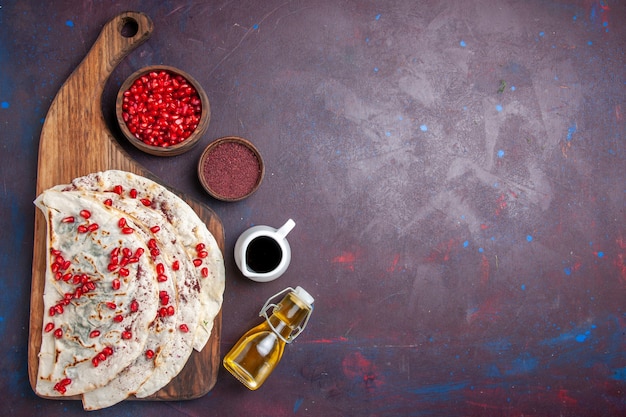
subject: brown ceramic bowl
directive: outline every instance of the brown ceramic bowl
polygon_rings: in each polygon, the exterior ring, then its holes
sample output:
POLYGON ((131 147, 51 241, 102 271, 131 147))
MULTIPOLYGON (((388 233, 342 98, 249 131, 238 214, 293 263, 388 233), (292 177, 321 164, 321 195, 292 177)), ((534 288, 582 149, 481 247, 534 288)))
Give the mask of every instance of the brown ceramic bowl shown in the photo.
MULTIPOLYGON (((116 117, 123 134, 129 142, 139 149, 150 154, 160 156, 173 156, 181 154, 194 147, 208 128, 211 115, 209 100, 201 85, 192 77, 184 71, 170 66, 157 65, 143 68, 132 74, 122 85, 117 95, 116 104, 116 117), (193 129, 184 122, 175 122, 174 117, 178 117, 181 112, 172 110, 168 111, 158 107, 150 112, 135 112, 135 115, 143 114, 144 120, 140 122, 138 119, 125 121, 133 117, 128 109, 141 107, 149 100, 159 94, 158 87, 173 88, 179 88, 181 84, 178 78, 175 84, 171 78, 181 76, 193 90, 187 90, 177 89, 183 97, 188 97, 195 91, 200 101, 201 109, 197 125, 189 136, 177 143, 168 142, 164 143, 155 142, 153 137, 151 142, 150 135, 146 128, 161 129, 163 133, 185 125, 187 133, 193 129), (144 83, 137 88, 143 89, 144 96, 137 94, 130 96, 125 100, 125 92, 129 91, 137 79, 144 83), (130 132, 133 124, 135 130, 139 126, 143 131, 130 132), (171 77, 168 82, 163 80, 166 74, 171 77)), ((186 103, 180 103, 179 108, 182 109, 186 103)), ((185 108, 190 112, 191 105, 185 108)), ((193 117, 197 118, 198 114, 194 112, 193 117)), ((178 134, 179 138, 183 136, 179 131, 178 134)), ((166 133, 159 136, 165 137, 166 133)))
POLYGON ((265 169, 263 160, 257 148, 249 141, 243 138, 234 136, 229 136, 217 139, 208 145, 203 152, 198 163, 198 177, 203 187, 209 195, 219 200, 230 202, 238 201, 248 197, 258 189, 264 177, 265 169))

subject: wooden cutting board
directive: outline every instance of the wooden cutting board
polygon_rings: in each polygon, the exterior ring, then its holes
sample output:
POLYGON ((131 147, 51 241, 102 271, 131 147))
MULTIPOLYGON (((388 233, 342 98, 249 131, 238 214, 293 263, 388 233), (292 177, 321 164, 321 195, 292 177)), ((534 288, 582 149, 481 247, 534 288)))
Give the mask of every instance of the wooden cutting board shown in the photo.
MULTIPOLYGON (((55 185, 69 183, 72 179, 95 172, 116 169, 132 172, 160 182, 157 178, 133 160, 119 145, 107 127, 102 114, 101 99, 106 81, 119 62, 131 51, 149 38, 153 29, 152 21, 144 13, 128 12, 117 16, 106 24, 88 54, 63 85, 52 103, 43 126, 39 148, 36 195, 55 185)), ((181 373, 164 388, 148 399, 159 400, 180 400, 197 398, 208 393, 215 384, 220 364, 219 357, 219 343, 221 331, 221 310, 215 320, 211 338, 201 353, 194 351, 181 373)), ((28 363, 30 385, 35 390, 38 371, 38 354, 40 349, 44 314, 43 299, 46 253, 46 221, 40 211, 36 210, 31 292, 28 363)), ((184 195, 177 193, 194 209, 215 237, 223 254, 224 250, 224 238, 223 225, 215 213, 205 205, 184 195)))

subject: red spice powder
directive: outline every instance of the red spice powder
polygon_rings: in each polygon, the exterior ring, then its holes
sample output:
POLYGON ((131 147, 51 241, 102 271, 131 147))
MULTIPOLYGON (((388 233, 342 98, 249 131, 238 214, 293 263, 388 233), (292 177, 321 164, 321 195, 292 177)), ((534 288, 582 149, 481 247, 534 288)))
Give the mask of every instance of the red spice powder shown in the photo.
POLYGON ((205 160, 203 167, 203 174, 206 182, 213 192, 225 198, 232 199, 241 197, 251 192, 256 185, 260 174, 260 165, 255 154, 245 145, 235 142, 225 142, 218 145, 210 151, 205 160))

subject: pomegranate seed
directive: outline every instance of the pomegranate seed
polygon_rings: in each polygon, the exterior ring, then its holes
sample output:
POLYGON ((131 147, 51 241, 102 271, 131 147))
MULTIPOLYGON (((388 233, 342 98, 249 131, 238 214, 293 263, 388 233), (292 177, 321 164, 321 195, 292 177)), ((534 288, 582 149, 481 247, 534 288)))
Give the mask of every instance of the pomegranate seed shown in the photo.
POLYGON ((88 231, 87 227, 83 225, 79 225, 77 229, 78 232, 81 233, 86 233, 88 231))
POLYGON ((159 310, 159 314, 158 312, 159 317, 166 317, 168 315, 167 310, 165 307, 161 307, 159 310))
POLYGON ((107 356, 111 356, 113 353, 113 349, 109 346, 108 346, 103 349, 103 353, 107 356))
POLYGON ((167 313, 169 316, 173 316, 175 314, 175 310, 173 306, 171 305, 167 307, 167 313))
POLYGON ((193 262, 194 266, 199 267, 201 264, 202 266, 202 260, 197 258, 193 260, 193 262))
POLYGON ((189 329, 187 325, 183 323, 183 324, 180 325, 179 328, 182 332, 186 333, 190 330, 189 329))
POLYGON ((54 389, 60 393, 63 394, 67 393, 66 392, 66 388, 58 384, 55 384, 54 389))
POLYGON ((104 205, 109 206, 109 207, 113 205, 113 203, 112 199, 107 199, 104 201, 104 205))
POLYGON ((64 223, 74 223, 75 219, 73 216, 69 216, 62 219, 63 224, 64 223))
POLYGON ((143 198, 139 200, 141 201, 141 202, 144 206, 149 207, 150 207, 152 203, 151 200, 150 200, 146 198, 143 198))
POLYGON ((158 274, 157 277, 157 281, 160 282, 166 282, 168 279, 167 275, 163 274, 158 274))
POLYGON ((63 314, 64 310, 62 305, 58 304, 54 306, 54 308, 57 314, 63 314))
POLYGON ((129 331, 123 331, 121 337, 122 335, 122 339, 127 340, 132 338, 132 333, 129 331))
POLYGON ((54 332, 54 337, 58 339, 59 339, 63 337, 63 330, 61 328, 57 328, 54 332))
POLYGON ((204 250, 198 252, 198 257, 201 258, 206 258, 208 256, 208 252, 204 250))
POLYGON ((121 195, 123 192, 123 187, 121 185, 117 185, 113 187, 113 192, 119 195, 121 195))
POLYGON ((125 234, 130 234, 134 233, 134 229, 130 227, 123 227, 122 229, 122 233, 125 234))
POLYGON ((55 325, 53 323, 49 323, 45 326, 44 330, 47 334, 48 333, 54 329, 55 325))
POLYGON ((159 256, 160 252, 158 248, 155 248, 150 250, 150 253, 153 258, 155 258, 159 256))
POLYGON ((123 248, 122 251, 122 255, 127 258, 131 256, 132 255, 132 251, 128 248, 123 248))
POLYGON ((100 362, 105 361, 107 357, 106 356, 103 352, 101 352, 96 356, 100 362))
POLYGON ((95 357, 92 359, 92 363, 94 367, 98 367, 100 361, 99 361, 97 357, 95 357))
POLYGON ((113 249, 111 253, 111 258, 117 257, 119 254, 120 249, 121 248, 117 247, 113 249))
POLYGON ((130 262, 130 258, 124 257, 121 261, 119 265, 119 266, 123 268, 124 267, 130 262))
POLYGON ((117 306, 115 303, 111 302, 107 302, 105 303, 108 308, 112 310, 114 310, 118 307, 117 306))
POLYGON ((130 273, 128 269, 124 268, 120 268, 118 272, 120 276, 125 277, 129 276, 130 273))
POLYGON ((205 249, 205 247, 206 247, 204 243, 198 243, 195 248, 197 252, 199 252, 205 249))
POLYGON ((129 194, 131 198, 136 198, 138 194, 137 190, 133 188, 133 189, 130 190, 129 194))
POLYGON ((169 303, 169 297, 166 293, 164 296, 160 298, 161 304, 165 306, 169 303))
POLYGON ((148 349, 145 353, 145 355, 147 359, 151 359, 153 358, 155 354, 153 350, 148 349))
POLYGON ((63 263, 63 264, 61 268, 61 270, 66 270, 70 268, 71 264, 72 263, 68 260, 64 262, 63 263))
POLYGON ((80 214, 80 216, 86 219, 89 219, 91 216, 91 212, 87 210, 81 210, 79 214, 80 214))
POLYGON ((50 251, 50 253, 56 257, 57 256, 61 255, 61 251, 60 250, 51 248, 50 251))
POLYGON ((157 225, 150 228, 150 229, 152 233, 158 233, 156 232, 160 231, 160 226, 157 225))
POLYGON ((134 256, 136 258, 140 258, 144 253, 145 252, 143 248, 138 248, 135 253, 134 256))
POLYGON ((118 222, 118 227, 121 228, 125 227, 127 223, 125 218, 120 218, 118 222))
POLYGON ((121 315, 116 315, 115 317, 114 315, 113 321, 117 322, 118 323, 122 322, 124 319, 125 318, 121 315))
POLYGON ((138 257, 130 257, 132 258, 128 258, 128 263, 136 263, 140 260, 139 259, 138 257))
POLYGON ((131 312, 137 312, 139 308, 139 303, 135 300, 133 300, 130 305, 130 308, 131 312))
POLYGON ((147 244, 147 245, 149 249, 152 249, 157 248, 157 243, 155 239, 154 238, 150 238, 147 244))
POLYGON ((201 270, 201 273, 204 278, 207 278, 209 275, 209 271, 207 267, 203 267, 201 270))
POLYGON ((91 223, 87 228, 88 231, 92 232, 98 229, 99 227, 99 225, 95 223, 91 223))
POLYGON ((96 286, 96 284, 92 281, 90 281, 85 284, 87 287, 89 291, 91 291, 95 290, 96 286))
POLYGON ((178 271, 180 269, 180 265, 178 260, 175 260, 172 265, 172 269, 176 271, 178 271))
POLYGON ((89 337, 91 338, 95 338, 99 336, 100 336, 101 332, 98 330, 94 330, 90 332, 89 337))
POLYGON ((158 263, 156 266, 156 270, 157 274, 163 274, 165 272, 165 268, 163 264, 164 263, 158 263))
POLYGON ((59 383, 60 385, 65 387, 66 386, 70 385, 72 381, 70 378, 63 378, 59 383))
POLYGON ((117 279, 113 279, 112 284, 113 291, 114 290, 119 290, 121 286, 120 280, 116 278, 117 279))
POLYGON ((79 288, 75 290, 74 297, 75 299, 79 299, 82 295, 82 290, 83 289, 79 288))
POLYGON ((50 307, 49 312, 49 316, 55 316, 56 312, 56 308, 53 306, 54 307, 50 307))

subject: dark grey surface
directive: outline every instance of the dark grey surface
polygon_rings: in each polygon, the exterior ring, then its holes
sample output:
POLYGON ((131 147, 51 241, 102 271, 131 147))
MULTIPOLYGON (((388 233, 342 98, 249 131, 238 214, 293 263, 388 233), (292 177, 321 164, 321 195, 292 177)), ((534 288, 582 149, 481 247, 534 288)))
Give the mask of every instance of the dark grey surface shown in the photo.
POLYGON ((10 415, 80 415, 80 402, 39 400, 31 391, 27 376, 28 315, 38 137, 48 108, 60 86, 87 53, 104 23, 123 10, 145 11, 156 24, 152 38, 126 58, 115 71, 103 96, 103 112, 115 133, 113 106, 118 86, 132 72, 149 64, 169 64, 189 72, 204 86, 212 105, 212 120, 201 145, 185 155, 167 159, 144 155, 122 143, 134 158, 169 185, 205 201, 222 219, 226 233, 227 282, 223 312, 222 356, 256 320, 257 311, 269 296, 288 286, 303 285, 317 300, 310 326, 286 351, 282 363, 259 392, 249 392, 222 369, 216 386, 206 397, 184 403, 127 402, 95 415, 273 415, 420 415, 623 415, 626 368, 624 310, 626 280, 625 151, 626 76, 624 62, 626 7, 625 1, 277 1, 246 1, 164 2, 4 2, 0 10, 0 123, 2 127, 0 288, 1 404, 10 415), (203 146, 224 135, 240 135, 254 142, 264 156, 267 177, 255 195, 239 203, 220 203, 204 194, 194 171, 203 146), (237 271, 231 254, 236 237, 255 223, 280 227, 290 216, 298 224, 290 234, 293 262, 285 275, 269 285, 247 282, 237 271))

